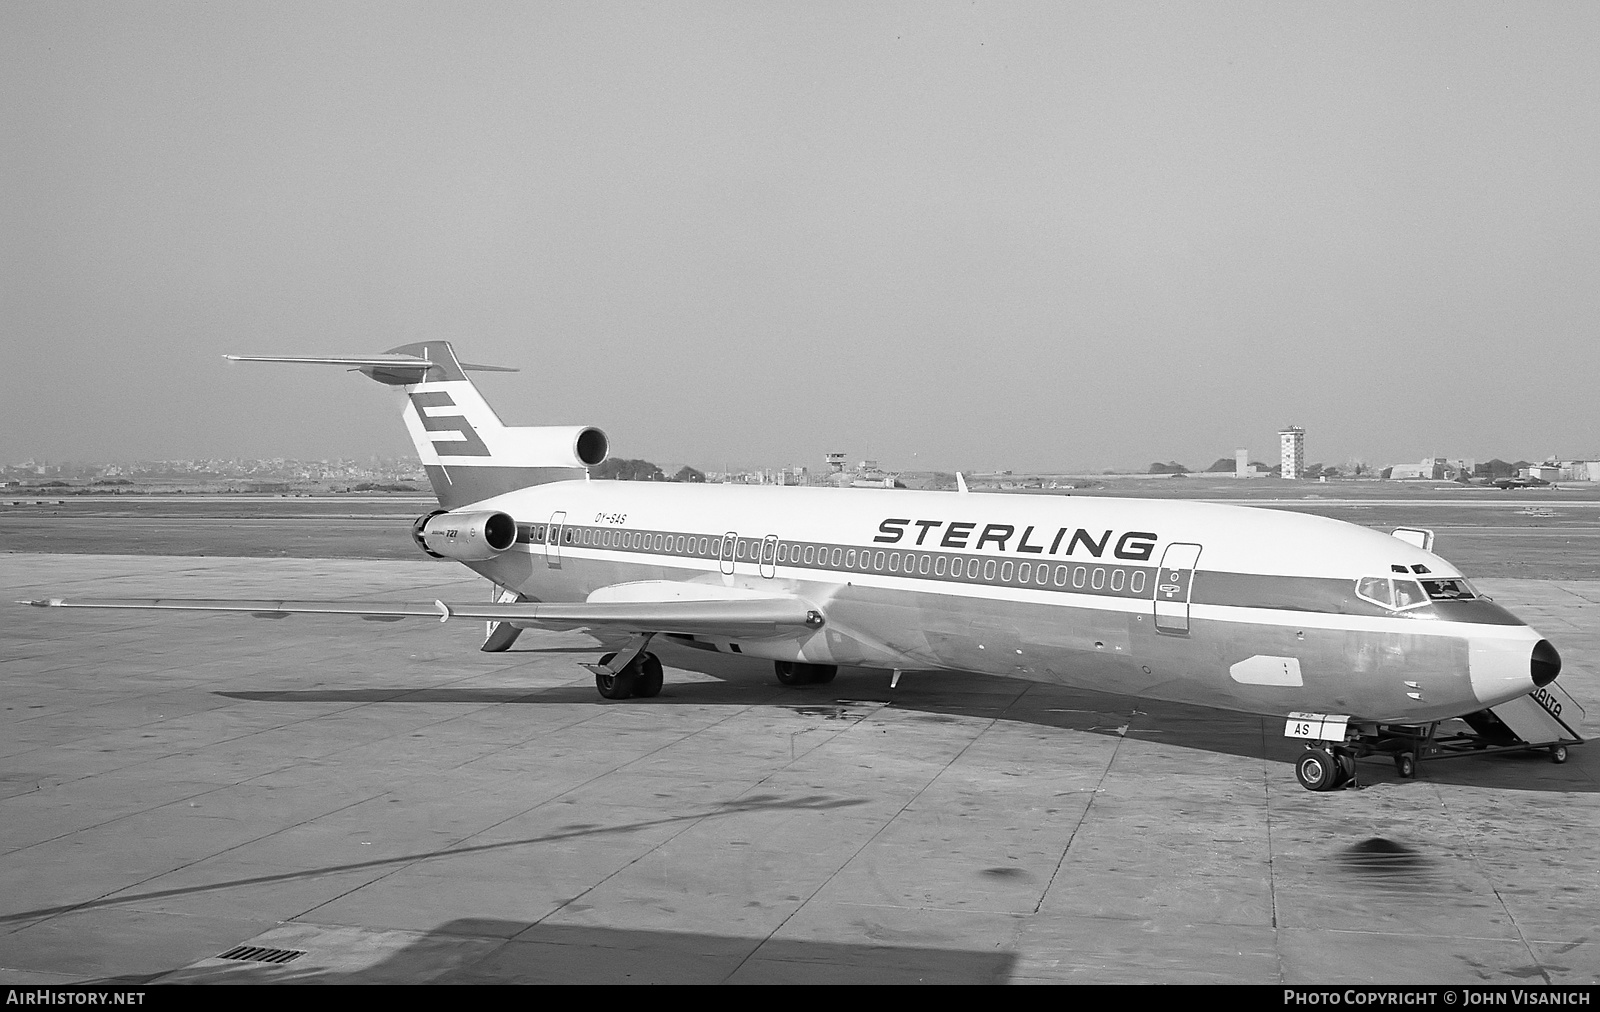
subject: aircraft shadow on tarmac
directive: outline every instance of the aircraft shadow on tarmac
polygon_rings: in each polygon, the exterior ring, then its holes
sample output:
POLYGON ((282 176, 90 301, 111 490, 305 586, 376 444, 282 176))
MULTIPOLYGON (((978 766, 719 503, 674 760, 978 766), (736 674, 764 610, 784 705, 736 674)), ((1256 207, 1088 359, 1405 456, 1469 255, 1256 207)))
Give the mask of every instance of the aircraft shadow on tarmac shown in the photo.
POLYGON ((751 794, 716 803, 696 805, 691 810, 617 824, 571 823, 531 837, 402 854, 394 856, 178 887, 121 892, 94 900, 0 914, 0 925, 22 923, 74 912, 137 904, 200 893, 217 892, 235 888, 276 884, 361 871, 382 871, 437 859, 446 859, 612 835, 626 835, 662 826, 752 812, 777 811, 802 811, 825 812, 867 804, 867 799, 832 797, 820 794, 786 796, 779 794, 751 794))
MULTIPOLYGON (((221 691, 217 694, 246 701, 383 703, 588 704, 599 706, 725 705, 782 707, 823 719, 861 719, 875 706, 890 705, 911 715, 903 719, 946 722, 968 719, 1015 721, 1071 732, 1123 737, 1291 766, 1304 745, 1283 737, 1280 719, 993 676, 955 672, 910 672, 891 693, 886 671, 845 667, 831 684, 787 687, 776 684, 769 662, 664 643, 656 648, 670 674, 659 697, 618 702, 600 699, 592 685, 584 682, 540 688, 450 686, 248 691, 221 691), (673 668, 708 674, 713 680, 673 681, 673 668)), ((1579 746, 1565 765, 1553 765, 1544 751, 1463 756, 1419 763, 1417 782, 1549 792, 1600 793, 1600 763, 1579 746)), ((1358 762, 1360 784, 1407 784, 1387 758, 1373 757, 1358 762)), ((598 647, 563 647, 484 655, 502 659, 521 653, 599 653, 598 647)))
POLYGON ((485 918, 462 918, 444 923, 373 963, 353 966, 338 957, 357 947, 337 931, 328 933, 335 952, 319 952, 317 926, 286 925, 251 944, 289 948, 298 933, 306 955, 286 964, 232 963, 215 959, 154 979, 154 983, 398 983, 475 984, 684 983, 903 983, 993 984, 1009 982, 1017 957, 1010 952, 735 937, 698 933, 528 923, 485 918))
MULTIPOLYGON (((288 922, 248 942, 253 947, 298 950, 305 956, 283 964, 210 958, 185 969, 99 981, 104 984, 179 983, 464 983, 793 982, 1004 983, 1010 976, 1016 957, 1006 952, 733 937, 705 934, 467 918, 447 922, 374 961, 368 958, 374 935, 393 939, 393 933, 288 922)), ((366 871, 375 873, 425 862, 609 834, 627 834, 663 824, 757 811, 800 810, 824 812, 866 803, 863 799, 768 794, 747 796, 653 819, 609 826, 576 823, 533 837, 165 889, 130 891, 92 901, 5 915, 0 923, 22 922, 73 912, 146 903, 186 895, 366 871)))

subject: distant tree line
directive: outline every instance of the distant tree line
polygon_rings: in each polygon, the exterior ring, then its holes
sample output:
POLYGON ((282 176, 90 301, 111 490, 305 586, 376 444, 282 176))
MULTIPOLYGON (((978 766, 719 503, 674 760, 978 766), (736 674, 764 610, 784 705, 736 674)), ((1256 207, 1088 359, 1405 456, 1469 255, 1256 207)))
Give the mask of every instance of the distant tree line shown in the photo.
MULTIPOLYGON (((1305 466, 1301 474, 1303 478, 1336 477, 1343 475, 1343 471, 1338 466, 1325 466, 1318 461, 1305 466)), ((1190 474, 1196 472, 1175 460, 1164 463, 1158 462, 1150 464, 1146 474, 1190 474)), ((1236 460, 1230 456, 1216 459, 1203 473, 1234 473, 1237 466, 1236 460)), ((1275 465, 1271 467, 1256 461, 1250 461, 1249 465, 1259 473, 1268 475, 1281 473, 1281 466, 1275 465)), ((1357 465, 1352 473, 1359 476, 1365 471, 1364 466, 1357 465)))
POLYGON ((404 483, 385 483, 361 482, 351 486, 351 490, 356 492, 373 491, 402 492, 414 492, 419 490, 415 487, 404 483))
POLYGON ((591 477, 604 480, 647 481, 669 481, 691 483, 702 483, 706 480, 703 472, 688 466, 681 467, 672 477, 668 478, 658 465, 643 459, 611 458, 590 469, 591 477))

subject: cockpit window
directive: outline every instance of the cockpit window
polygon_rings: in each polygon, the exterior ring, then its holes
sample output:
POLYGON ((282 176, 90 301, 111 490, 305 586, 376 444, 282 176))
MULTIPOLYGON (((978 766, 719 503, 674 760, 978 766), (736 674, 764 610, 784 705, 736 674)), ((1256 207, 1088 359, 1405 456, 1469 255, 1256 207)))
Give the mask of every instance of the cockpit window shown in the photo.
MULTIPOLYGON (((1429 597, 1414 579, 1371 576, 1358 579, 1356 586, 1356 596, 1387 609, 1395 611, 1408 610, 1428 603, 1429 597)), ((1434 583, 1464 583, 1464 581, 1428 581, 1434 583)))
POLYGON ((1356 593, 1359 597, 1386 608, 1392 608, 1393 600, 1389 580, 1383 577, 1364 577, 1357 581, 1356 593))
POLYGON ((1429 599, 1436 601, 1471 600, 1477 596, 1467 581, 1459 579, 1427 579, 1420 582, 1429 599))
POLYGON ((1398 610, 1402 610, 1426 603, 1427 599, 1419 585, 1414 580, 1397 578, 1392 581, 1394 587, 1395 597, 1394 607, 1398 610))

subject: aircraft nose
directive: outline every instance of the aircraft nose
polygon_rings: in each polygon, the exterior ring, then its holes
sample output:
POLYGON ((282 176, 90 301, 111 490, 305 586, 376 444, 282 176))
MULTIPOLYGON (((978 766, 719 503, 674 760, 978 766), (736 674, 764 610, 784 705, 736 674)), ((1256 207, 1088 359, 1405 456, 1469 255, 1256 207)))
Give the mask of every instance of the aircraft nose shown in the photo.
POLYGON ((1553 682, 1560 673, 1562 663, 1559 653, 1549 641, 1541 639, 1533 646, 1530 668, 1531 677, 1535 685, 1542 688, 1553 682))

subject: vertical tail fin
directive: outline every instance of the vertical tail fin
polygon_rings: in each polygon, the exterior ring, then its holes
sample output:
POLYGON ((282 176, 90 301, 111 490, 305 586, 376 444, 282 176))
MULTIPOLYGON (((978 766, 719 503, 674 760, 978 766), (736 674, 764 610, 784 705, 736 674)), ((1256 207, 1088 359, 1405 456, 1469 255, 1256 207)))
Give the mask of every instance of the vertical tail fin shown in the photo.
POLYGON ((451 510, 523 487, 584 477, 587 468, 601 463, 607 455, 608 443, 602 430, 586 426, 506 427, 466 375, 467 371, 513 371, 501 367, 461 364, 448 341, 428 341, 400 346, 381 356, 350 357, 225 356, 234 360, 334 364, 352 367, 378 382, 402 388, 407 397, 403 418, 440 504, 451 510))

